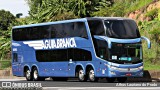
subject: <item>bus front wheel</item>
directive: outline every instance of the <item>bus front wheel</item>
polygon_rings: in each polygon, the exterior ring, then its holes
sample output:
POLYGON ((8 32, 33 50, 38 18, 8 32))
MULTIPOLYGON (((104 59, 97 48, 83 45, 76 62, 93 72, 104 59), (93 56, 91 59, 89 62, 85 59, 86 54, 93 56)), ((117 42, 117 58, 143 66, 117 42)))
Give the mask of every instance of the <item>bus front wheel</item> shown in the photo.
POLYGON ((78 77, 79 81, 83 82, 88 80, 87 79, 87 78, 85 74, 84 75, 84 71, 81 67, 78 71, 78 77))
POLYGON ((25 76, 27 81, 32 81, 33 79, 32 78, 31 71, 27 68, 25 71, 25 76))

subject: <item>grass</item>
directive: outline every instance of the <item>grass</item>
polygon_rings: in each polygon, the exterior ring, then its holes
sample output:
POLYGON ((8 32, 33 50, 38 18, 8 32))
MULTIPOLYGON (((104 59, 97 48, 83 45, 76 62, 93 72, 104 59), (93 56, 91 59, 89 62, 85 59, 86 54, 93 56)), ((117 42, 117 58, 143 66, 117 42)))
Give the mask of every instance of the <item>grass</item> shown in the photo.
POLYGON ((154 0, 135 0, 135 1, 129 4, 128 3, 129 7, 131 6, 133 8, 126 8, 127 10, 125 11, 130 12, 132 12, 140 9, 144 7, 153 1, 154 0))
MULTIPOLYGON (((128 14, 137 10, 142 10, 140 9, 145 10, 146 8, 145 7, 152 2, 154 1, 152 0, 115 0, 115 2, 112 7, 108 8, 107 9, 108 13, 105 14, 108 16, 122 16, 122 17, 128 14), (108 14, 109 13, 111 14, 108 14)), ((101 13, 106 13, 104 12, 103 12, 101 13)))
POLYGON ((149 60, 146 62, 144 62, 144 69, 147 70, 160 70, 160 62, 155 63, 157 64, 152 64, 149 60))
POLYGON ((4 61, 0 61, 0 66, 1 64, 0 69, 1 70, 5 69, 11 66, 11 61, 7 60, 2 60, 4 61))
POLYGON ((153 18, 157 16, 158 16, 158 9, 156 8, 146 13, 145 16, 149 17, 153 17, 153 18))

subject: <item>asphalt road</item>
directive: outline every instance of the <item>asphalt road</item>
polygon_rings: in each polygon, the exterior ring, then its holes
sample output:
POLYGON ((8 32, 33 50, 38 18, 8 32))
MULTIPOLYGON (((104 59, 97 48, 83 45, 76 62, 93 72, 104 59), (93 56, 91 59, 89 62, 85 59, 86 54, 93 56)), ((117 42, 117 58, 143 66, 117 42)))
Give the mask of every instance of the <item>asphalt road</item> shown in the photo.
MULTIPOLYGON (((108 83, 105 79, 101 79, 97 82, 80 82, 76 79, 73 79, 71 78, 67 81, 53 81, 49 79, 48 79, 44 81, 27 81, 24 79, 0 79, 0 86, 1 88, 2 87, 2 81, 3 83, 3 84, 7 82, 7 83, 11 83, 12 87, 19 87, 17 86, 19 83, 24 84, 28 85, 26 87, 26 88, 30 87, 29 85, 33 84, 37 87, 42 86, 44 90, 103 90, 107 89, 116 90, 141 90, 139 89, 148 90, 160 90, 160 81, 158 80, 156 80, 152 79, 151 81, 146 79, 147 80, 143 80, 139 78, 134 78, 128 79, 126 83, 117 83, 119 82, 112 83, 108 83), (150 87, 147 87, 148 86, 150 87)), ((1 90, 1 89, 0 87, 0 89, 1 90)))

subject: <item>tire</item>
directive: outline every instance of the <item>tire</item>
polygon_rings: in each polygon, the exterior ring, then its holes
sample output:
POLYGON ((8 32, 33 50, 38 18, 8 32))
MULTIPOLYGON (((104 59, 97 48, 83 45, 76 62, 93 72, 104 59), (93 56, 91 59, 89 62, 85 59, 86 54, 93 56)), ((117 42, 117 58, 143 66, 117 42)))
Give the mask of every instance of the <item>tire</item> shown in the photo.
POLYGON ((87 81, 87 78, 85 74, 84 75, 84 71, 81 67, 78 71, 78 78, 80 82, 84 82, 87 81))
POLYGON ((31 72, 28 67, 25 71, 25 76, 27 81, 32 81, 33 80, 31 72))
POLYGON ((39 74, 37 68, 34 68, 33 71, 32 76, 33 74, 33 81, 44 81, 46 79, 43 77, 39 77, 39 74))
POLYGON ((97 82, 99 80, 97 79, 99 78, 95 77, 95 73, 93 69, 94 68, 90 68, 88 72, 88 77, 89 81, 93 82, 97 82))
POLYGON ((117 80, 119 83, 123 83, 127 81, 127 77, 118 77, 117 80))
POLYGON ((112 83, 117 79, 113 77, 109 77, 105 79, 110 83, 112 83))
POLYGON ((66 77, 52 77, 52 80, 55 81, 67 81, 69 79, 66 77))

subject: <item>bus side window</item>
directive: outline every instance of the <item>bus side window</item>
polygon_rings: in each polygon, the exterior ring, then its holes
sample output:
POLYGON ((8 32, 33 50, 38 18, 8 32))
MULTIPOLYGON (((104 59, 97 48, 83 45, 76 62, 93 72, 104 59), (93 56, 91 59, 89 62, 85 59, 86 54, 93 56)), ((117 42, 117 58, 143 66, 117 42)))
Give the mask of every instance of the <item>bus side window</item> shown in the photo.
POLYGON ((18 54, 17 53, 13 53, 13 62, 18 62, 18 54))
POLYGON ((74 29, 73 30, 75 31, 71 32, 74 34, 72 34, 75 38, 76 36, 88 39, 86 27, 84 22, 75 22, 74 25, 74 29))

